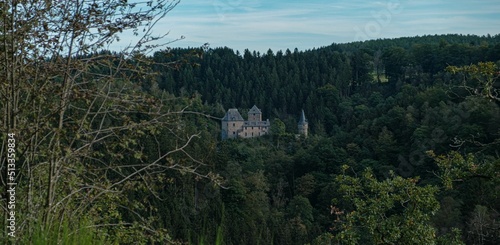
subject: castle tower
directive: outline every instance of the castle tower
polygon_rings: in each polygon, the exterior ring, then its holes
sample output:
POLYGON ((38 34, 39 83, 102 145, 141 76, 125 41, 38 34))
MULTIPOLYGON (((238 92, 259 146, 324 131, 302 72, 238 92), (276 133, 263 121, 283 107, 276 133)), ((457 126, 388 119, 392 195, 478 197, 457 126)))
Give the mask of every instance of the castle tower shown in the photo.
POLYGON ((301 116, 299 121, 298 124, 298 131, 300 135, 304 135, 306 138, 308 134, 308 124, 307 120, 305 116, 304 110, 302 110, 301 116))
POLYGON ((240 114, 237 109, 233 108, 234 109, 229 109, 226 114, 222 120, 222 139, 228 139, 237 138, 243 126, 244 122, 244 120, 240 114))
POLYGON ((248 112, 248 121, 254 122, 261 121, 262 121, 262 112, 254 105, 248 112))

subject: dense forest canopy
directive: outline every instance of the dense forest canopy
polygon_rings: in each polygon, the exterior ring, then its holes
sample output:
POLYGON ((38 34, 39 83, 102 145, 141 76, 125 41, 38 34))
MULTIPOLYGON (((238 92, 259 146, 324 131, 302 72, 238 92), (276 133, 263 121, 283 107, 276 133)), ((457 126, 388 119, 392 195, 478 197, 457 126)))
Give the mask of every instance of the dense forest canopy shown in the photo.
MULTIPOLYGON (((421 37, 377 40, 334 45, 306 51, 290 50, 274 52, 270 50, 264 54, 247 50, 242 54, 227 48, 215 48, 199 54, 199 59, 193 58, 194 66, 184 66, 176 70, 164 69, 160 66, 155 69, 159 74, 157 84, 159 88, 179 96, 199 93, 203 101, 212 105, 220 105, 224 108, 249 108, 256 103, 263 111, 263 117, 278 117, 286 121, 289 130, 294 130, 293 123, 301 109, 305 110, 312 125, 313 131, 322 130, 331 135, 334 125, 341 127, 348 127, 352 124, 339 118, 340 111, 348 108, 347 101, 340 100, 349 97, 355 108, 358 104, 375 105, 377 98, 391 101, 407 84, 421 92, 438 84, 452 88, 449 78, 444 70, 448 65, 457 66, 474 64, 481 61, 500 61, 500 35, 484 37, 466 35, 437 35, 421 37)), ((180 49, 154 53, 154 59, 158 62, 166 62, 177 59, 194 50, 180 49)), ((400 106, 405 107, 404 102, 396 101, 400 106)), ((217 113, 222 118, 223 110, 217 113)))
POLYGON ((2 145, 0 149, 2 208, 2 240, 20 244, 462 244, 500 244, 499 200, 500 160, 500 36, 440 35, 377 40, 339 44, 303 51, 236 52, 229 48, 165 49, 148 56, 150 41, 159 40, 151 34, 153 24, 175 7, 178 1, 159 1, 131 3, 124 1, 43 1, 25 0, 0 4, 0 84, 0 96, 2 145), (271 134, 258 138, 221 141, 220 120, 228 108, 247 109, 257 105, 272 123, 271 134), (121 31, 133 31, 143 39, 122 52, 105 51, 105 46, 116 41, 121 31), (297 123, 301 110, 305 112, 311 129, 308 137, 297 136, 297 123), (6 186, 16 181, 15 207, 7 205, 13 196, 6 186), (16 162, 16 170, 9 170, 11 162, 16 162))
MULTIPOLYGON (((157 80, 145 85, 180 96, 195 96, 201 100, 207 113, 222 117, 228 108, 249 108, 255 104, 261 108, 266 119, 284 121, 287 132, 259 139, 218 142, 214 167, 225 176, 227 189, 221 189, 220 195, 206 200, 212 214, 202 213, 203 230, 212 222, 219 225, 202 238, 227 244, 250 244, 263 243, 286 244, 324 244, 329 242, 371 244, 460 244, 494 244, 499 241, 498 198, 500 113, 498 97, 499 87, 500 36, 436 35, 338 44, 305 51, 269 51, 264 54, 247 50, 242 54, 229 48, 181 49, 156 52, 152 58, 158 63, 167 62, 191 54, 184 65, 172 70, 156 66, 157 80), (304 109, 312 127, 312 136, 296 140, 297 122, 300 110, 304 109), (389 189, 393 185, 405 189, 406 193, 398 193, 399 189, 389 189), (485 96, 485 91, 491 91, 490 96, 485 96)), ((191 233, 175 229, 177 237, 193 237, 191 233)))

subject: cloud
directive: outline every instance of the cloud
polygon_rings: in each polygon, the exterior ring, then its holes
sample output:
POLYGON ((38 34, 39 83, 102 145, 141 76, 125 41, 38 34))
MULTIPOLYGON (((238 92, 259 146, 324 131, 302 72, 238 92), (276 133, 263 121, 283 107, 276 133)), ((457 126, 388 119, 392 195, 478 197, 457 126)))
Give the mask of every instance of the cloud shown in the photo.
POLYGON ((479 34, 500 34, 500 6, 495 0, 471 1, 458 0, 453 2, 441 0, 432 1, 398 0, 378 1, 374 2, 365 0, 328 0, 295 1, 225 0, 215 0, 211 1, 194 0, 182 2, 157 25, 155 31, 159 33, 170 32, 167 41, 186 35, 186 39, 173 44, 172 46, 200 46, 206 42, 211 43, 212 47, 227 46, 241 51, 246 48, 263 52, 270 48, 275 51, 290 48, 309 49, 334 43, 355 41, 357 31, 363 32, 372 28, 372 35, 367 35, 368 38, 378 38, 448 33, 479 34))
POLYGON ((262 50, 269 48, 278 49, 295 48, 291 46, 278 45, 278 36, 283 35, 281 42, 294 43, 286 39, 295 34, 297 46, 302 40, 312 42, 319 37, 323 38, 310 46, 327 45, 334 41, 332 37, 352 32, 352 23, 361 20, 344 10, 351 6, 312 4, 291 4, 285 5, 280 8, 262 6, 258 9, 248 9, 241 11, 225 12, 222 19, 217 13, 209 13, 197 16, 184 16, 180 14, 172 16, 173 24, 180 30, 189 30, 190 33, 186 34, 188 40, 195 40, 201 43, 208 42, 215 44, 232 46, 252 48, 253 44, 259 43, 266 48, 253 48, 262 50), (199 39, 213 37, 213 40, 199 39))

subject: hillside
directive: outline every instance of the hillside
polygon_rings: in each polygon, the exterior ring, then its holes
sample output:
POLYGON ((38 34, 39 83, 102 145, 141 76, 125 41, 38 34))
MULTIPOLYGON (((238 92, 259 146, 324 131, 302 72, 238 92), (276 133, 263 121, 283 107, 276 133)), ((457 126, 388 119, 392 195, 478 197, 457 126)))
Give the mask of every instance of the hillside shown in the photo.
MULTIPOLYGON (((145 52, 155 47, 138 43, 130 53, 101 50, 104 43, 114 43, 116 33, 137 28, 135 23, 112 18, 107 5, 92 4, 85 25, 57 21, 80 7, 54 8, 44 6, 58 1, 32 1, 41 4, 39 15, 55 22, 39 27, 63 31, 71 40, 57 39, 41 30, 32 36, 21 30, 4 35, 4 42, 0 42, 2 84, 0 106, 4 116, 0 119, 2 146, 1 163, 3 187, 3 230, 0 239, 16 244, 223 244, 231 245, 276 244, 500 244, 500 79, 500 36, 443 35, 376 40, 332 45, 303 51, 236 52, 227 47, 162 50, 148 56, 145 52), (255 105, 261 110, 263 119, 270 119, 269 134, 249 139, 221 139, 221 119, 229 108, 237 108, 243 116, 255 105), (298 122, 302 109, 309 122, 309 135, 298 135, 298 122), (101 32, 89 27, 95 18, 101 21, 101 32), (99 36, 102 42, 87 43, 85 38, 99 36)), ((147 26, 155 21, 153 12, 133 14, 147 26)), ((40 24, 30 17, 15 24, 29 29, 40 24)), ((155 2, 143 2, 151 9, 173 8, 155 2)), ((128 5, 130 11, 138 9, 123 1, 115 1, 115 8, 128 5)), ((252 113, 254 122, 260 121, 260 113, 252 113)), ((157 40, 146 33, 145 40, 157 40)))
MULTIPOLYGON (((156 68, 160 75, 156 83, 160 88, 176 95, 199 93, 204 102, 224 108, 249 108, 255 104, 264 110, 264 118, 282 118, 291 130, 300 110, 304 109, 308 115, 314 131, 321 127, 330 134, 334 125, 345 126, 338 117, 341 98, 367 98, 379 94, 384 99, 395 96, 406 83, 413 87, 424 90, 444 81, 444 69, 449 65, 459 66, 472 64, 482 61, 500 61, 500 35, 488 37, 453 35, 442 35, 409 38, 389 39, 343 44, 338 44, 302 52, 296 51, 274 52, 270 50, 264 55, 246 50, 242 55, 228 48, 214 48, 202 53, 202 58, 190 58, 190 62, 196 62, 195 66, 186 65, 176 70, 165 70, 160 66, 156 68)), ((193 51, 180 49, 169 52, 157 52, 154 56, 155 61, 162 63, 181 58, 193 51)), ((218 116, 223 117, 223 110, 217 112, 218 116)))
MULTIPOLYGON (((486 37, 455 35, 436 35, 339 44, 304 51, 290 50, 261 54, 246 50, 243 55, 228 48, 187 50, 181 49, 155 53, 153 59, 160 64, 183 57, 186 63, 173 71, 155 67, 160 76, 154 86, 179 96, 194 96, 201 99, 207 113, 222 117, 226 109, 234 107, 244 109, 256 105, 263 110, 263 117, 283 121, 287 132, 260 139, 219 142, 214 166, 226 179, 228 189, 213 197, 220 206, 209 208, 218 214, 206 218, 217 223, 226 244, 254 244, 271 240, 276 244, 301 244, 312 241, 315 245, 328 241, 356 241, 365 244, 386 243, 408 244, 410 239, 417 239, 419 244, 438 243, 496 244, 499 240, 497 215, 499 210, 498 189, 500 111, 499 88, 500 36, 486 37), (313 136, 298 140, 294 138, 301 109, 306 112, 313 136), (476 223, 480 214, 488 218, 482 224, 476 223), (400 193, 390 185, 405 189, 408 193, 400 193), (488 230, 487 235, 478 233, 479 228, 488 230)), ((190 236, 178 230, 177 237, 190 236)))

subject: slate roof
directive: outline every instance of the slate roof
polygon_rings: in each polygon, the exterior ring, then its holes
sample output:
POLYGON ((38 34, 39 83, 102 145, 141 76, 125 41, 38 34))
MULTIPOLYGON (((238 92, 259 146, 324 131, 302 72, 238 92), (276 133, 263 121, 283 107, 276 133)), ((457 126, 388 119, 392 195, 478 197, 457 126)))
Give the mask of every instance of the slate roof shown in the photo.
POLYGON ((255 107, 257 106, 255 104, 249 111, 248 113, 251 114, 262 114, 262 113, 259 108, 255 107))
POLYGON ((223 118, 222 120, 225 121, 244 121, 244 120, 238 111, 239 110, 232 108, 234 109, 229 109, 226 114, 223 118))
POLYGON ((302 110, 301 116, 299 121, 298 124, 304 124, 308 123, 306 118, 305 115, 304 110, 302 110))

